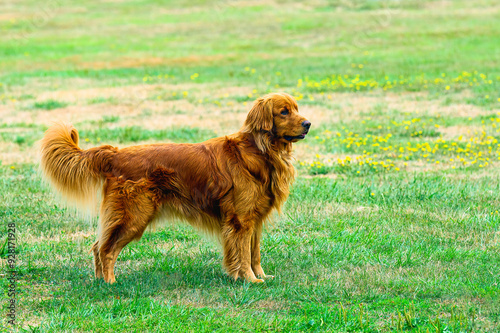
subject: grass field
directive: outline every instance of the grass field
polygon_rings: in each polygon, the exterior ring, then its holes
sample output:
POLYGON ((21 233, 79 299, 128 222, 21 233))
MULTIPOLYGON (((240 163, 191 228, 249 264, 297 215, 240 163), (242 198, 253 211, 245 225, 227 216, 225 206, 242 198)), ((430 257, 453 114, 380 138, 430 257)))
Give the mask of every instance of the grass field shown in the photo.
POLYGON ((500 332, 500 6, 496 0, 462 1, 321 0, 304 3, 283 1, 164 1, 142 0, 72 2, 65 0, 0 2, 0 241, 2 304, 0 331, 58 332, 263 331, 397 332, 500 332), (117 262, 117 283, 111 286, 94 280, 90 245, 95 241, 96 219, 83 217, 62 206, 37 173, 36 143, 54 120, 70 121, 79 129, 83 148, 109 143, 119 146, 156 142, 195 142, 238 131, 254 98, 273 91, 284 91, 296 96, 301 112, 313 123, 311 135, 294 146, 298 176, 284 210, 265 231, 262 246, 264 270, 277 278, 258 286, 230 280, 222 270, 220 248, 188 226, 166 223, 125 248, 117 262), (8 224, 16 226, 16 268, 18 272, 15 327, 8 323, 8 224))

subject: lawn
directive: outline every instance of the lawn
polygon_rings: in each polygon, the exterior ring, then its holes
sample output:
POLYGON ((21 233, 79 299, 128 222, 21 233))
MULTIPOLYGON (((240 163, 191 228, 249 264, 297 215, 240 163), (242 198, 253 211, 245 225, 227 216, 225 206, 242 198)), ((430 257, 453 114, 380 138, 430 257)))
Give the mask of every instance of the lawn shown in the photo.
POLYGON ((0 331, 29 332, 151 332, 250 331, 413 332, 500 332, 500 7, 497 1, 336 0, 303 2, 275 1, 164 1, 142 0, 72 2, 65 0, 0 2, 0 264, 1 307, 0 331), (274 90, 288 92, 297 98, 300 110, 312 123, 312 131, 305 140, 294 145, 298 175, 282 215, 275 215, 262 236, 263 269, 276 278, 259 286, 231 280, 223 271, 220 247, 185 224, 167 223, 145 233, 141 240, 127 246, 118 258, 114 286, 94 279, 90 246, 95 242, 97 218, 67 209, 38 175, 37 142, 53 121, 71 121, 80 132, 83 149, 106 143, 118 146, 157 142, 197 142, 238 131, 254 99, 274 90), (6 314, 10 303, 9 231, 15 225, 16 323, 11 325, 6 314))

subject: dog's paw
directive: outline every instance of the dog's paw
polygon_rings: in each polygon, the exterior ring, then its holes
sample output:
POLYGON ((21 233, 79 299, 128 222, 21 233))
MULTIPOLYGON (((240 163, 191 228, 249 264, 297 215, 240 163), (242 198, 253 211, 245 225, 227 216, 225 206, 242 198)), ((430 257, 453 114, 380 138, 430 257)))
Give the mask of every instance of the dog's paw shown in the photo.
POLYGON ((257 278, 252 274, 252 276, 248 276, 241 278, 245 281, 251 283, 264 283, 265 281, 263 279, 257 278))

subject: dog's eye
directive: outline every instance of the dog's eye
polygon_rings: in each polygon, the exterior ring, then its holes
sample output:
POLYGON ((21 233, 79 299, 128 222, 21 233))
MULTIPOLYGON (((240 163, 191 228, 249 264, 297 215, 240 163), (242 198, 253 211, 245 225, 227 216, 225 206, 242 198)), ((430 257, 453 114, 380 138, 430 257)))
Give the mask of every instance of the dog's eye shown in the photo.
POLYGON ((287 115, 289 112, 287 108, 284 108, 281 112, 282 115, 287 115))

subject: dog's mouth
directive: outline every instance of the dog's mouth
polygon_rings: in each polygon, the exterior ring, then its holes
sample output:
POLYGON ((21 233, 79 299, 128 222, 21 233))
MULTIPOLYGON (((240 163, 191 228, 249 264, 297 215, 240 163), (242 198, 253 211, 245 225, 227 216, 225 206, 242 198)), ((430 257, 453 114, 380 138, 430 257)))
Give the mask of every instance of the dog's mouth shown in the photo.
POLYGON ((307 133, 308 132, 301 134, 297 136, 288 136, 286 135, 284 136, 285 140, 290 141, 296 140, 300 140, 304 139, 307 133))

